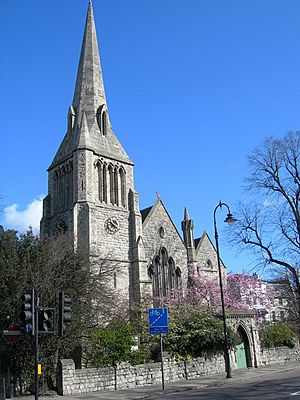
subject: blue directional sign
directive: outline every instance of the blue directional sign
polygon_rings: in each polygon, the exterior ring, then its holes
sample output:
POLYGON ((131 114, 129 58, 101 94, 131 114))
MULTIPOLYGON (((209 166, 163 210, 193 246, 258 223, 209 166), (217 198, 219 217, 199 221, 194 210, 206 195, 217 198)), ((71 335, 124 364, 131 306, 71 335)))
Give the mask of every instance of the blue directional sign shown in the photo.
POLYGON ((150 334, 154 335, 157 334, 167 334, 168 332, 168 308, 164 307, 166 308, 149 308, 148 311, 149 326, 150 334))

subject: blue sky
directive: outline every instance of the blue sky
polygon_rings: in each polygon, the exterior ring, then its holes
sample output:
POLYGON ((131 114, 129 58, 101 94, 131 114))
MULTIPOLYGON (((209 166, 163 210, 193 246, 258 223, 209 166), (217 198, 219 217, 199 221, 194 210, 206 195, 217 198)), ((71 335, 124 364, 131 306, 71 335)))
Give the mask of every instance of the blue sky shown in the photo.
MULTIPOLYGON (((200 236, 204 228, 213 239, 213 210, 220 199, 229 204, 233 211, 238 201, 247 201, 247 195, 243 190, 243 179, 247 174, 247 156, 268 135, 281 136, 289 130, 300 129, 300 2, 296 0, 150 0, 114 0, 108 1, 94 0, 93 3, 109 112, 114 131, 135 164, 135 185, 140 197, 140 207, 144 208, 154 203, 157 189, 178 229, 183 216, 183 209, 186 205, 195 223, 195 236, 200 236)), ((40 197, 47 193, 47 169, 65 133, 67 112, 72 100, 88 1, 84 0, 21 1, 15 0, 0 0, 0 47, 1 54, 0 77, 0 125, 1 137, 0 160, 0 183, 1 205, 7 209, 0 216, 0 223, 23 230, 28 224, 36 225, 41 209, 40 197)), ((238 255, 226 245, 222 228, 225 211, 218 213, 222 256, 230 270, 250 269, 251 258, 238 255)))

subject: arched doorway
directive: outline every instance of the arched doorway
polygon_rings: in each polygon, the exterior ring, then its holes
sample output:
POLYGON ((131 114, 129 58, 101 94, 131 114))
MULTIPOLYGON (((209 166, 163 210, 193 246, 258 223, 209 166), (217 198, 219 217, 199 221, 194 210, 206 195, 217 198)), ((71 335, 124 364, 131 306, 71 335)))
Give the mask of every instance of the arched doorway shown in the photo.
POLYGON ((251 360, 250 351, 249 340, 247 335, 243 327, 239 326, 237 330, 237 334, 238 342, 236 346, 235 347, 235 355, 237 367, 239 369, 250 367, 251 367, 251 360))

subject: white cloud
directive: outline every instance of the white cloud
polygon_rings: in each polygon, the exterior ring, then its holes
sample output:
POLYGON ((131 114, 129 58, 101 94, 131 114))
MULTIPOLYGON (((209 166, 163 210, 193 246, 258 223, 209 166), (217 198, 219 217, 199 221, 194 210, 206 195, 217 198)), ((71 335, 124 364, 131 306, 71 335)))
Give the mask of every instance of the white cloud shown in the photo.
POLYGON ((14 229, 21 233, 26 232, 30 225, 35 233, 38 233, 39 229, 40 221, 42 217, 42 210, 43 200, 42 200, 44 196, 40 196, 39 198, 34 200, 26 206, 24 210, 19 210, 19 204, 13 204, 4 208, 4 218, 3 225, 7 228, 14 229))

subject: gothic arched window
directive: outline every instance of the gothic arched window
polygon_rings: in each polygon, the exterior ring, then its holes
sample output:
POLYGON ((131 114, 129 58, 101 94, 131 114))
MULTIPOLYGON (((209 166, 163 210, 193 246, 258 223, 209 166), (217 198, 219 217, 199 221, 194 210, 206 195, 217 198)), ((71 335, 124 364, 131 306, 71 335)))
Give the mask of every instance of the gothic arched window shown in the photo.
POLYGON ((108 168, 109 173, 110 191, 110 203, 113 204, 115 203, 115 188, 114 171, 112 166, 110 164, 108 168))
POLYGON ((103 166, 101 162, 98 162, 97 166, 98 178, 98 197, 101 202, 104 200, 103 191, 103 166))
POLYGON ((102 133, 103 135, 107 135, 107 126, 108 128, 107 114, 105 110, 104 112, 103 110, 101 119, 102 125, 101 123, 102 127, 102 133))
POLYGON ((174 289, 180 289, 182 285, 181 276, 181 272, 179 268, 175 268, 175 263, 172 257, 168 257, 167 249, 162 248, 159 253, 154 259, 152 264, 148 267, 148 275, 152 281, 153 289, 153 293, 154 297, 159 297, 168 295, 174 289))
POLYGON ((102 188, 103 200, 106 204, 107 202, 107 168, 106 164, 104 164, 102 170, 102 188))
POLYGON ((175 270, 175 287, 179 289, 182 287, 182 284, 181 271, 179 267, 178 266, 175 270))
POLYGON ((120 192, 121 198, 121 204, 124 208, 126 205, 125 197, 126 195, 125 176, 125 173, 123 168, 120 168, 119 172, 120 178, 121 194, 120 192))
POLYGON ((153 295, 159 297, 161 294, 161 273, 160 262, 160 258, 157 256, 154 261, 154 268, 153 287, 153 295))
POLYGON ((168 268, 168 285, 169 289, 174 289, 176 285, 175 284, 175 264, 173 259, 171 258, 169 258, 168 263, 169 267, 168 268))
POLYGON ((168 290, 168 268, 167 257, 167 253, 166 249, 163 248, 161 251, 161 267, 162 283, 161 287, 162 291, 162 294, 165 296, 168 290))
POLYGON ((114 203, 118 205, 119 205, 119 192, 118 187, 119 189, 118 180, 118 172, 117 168, 115 168, 113 173, 114 175, 114 203))
POLYGON ((99 107, 96 114, 96 118, 98 126, 103 136, 107 135, 108 125, 108 117, 106 109, 106 107, 103 103, 103 105, 99 107))

